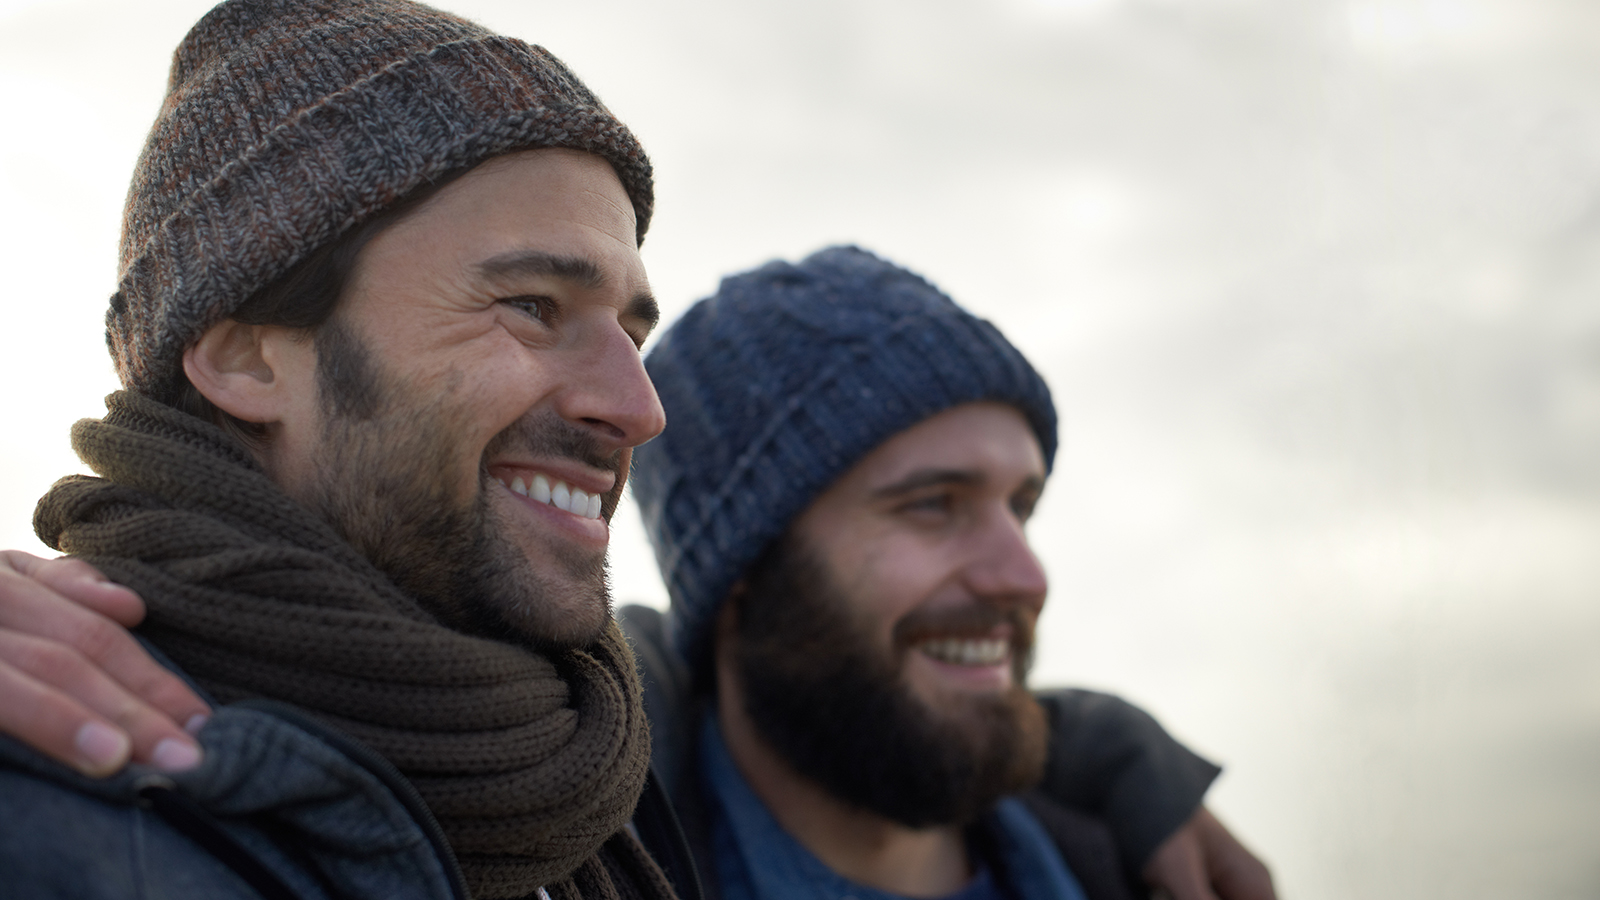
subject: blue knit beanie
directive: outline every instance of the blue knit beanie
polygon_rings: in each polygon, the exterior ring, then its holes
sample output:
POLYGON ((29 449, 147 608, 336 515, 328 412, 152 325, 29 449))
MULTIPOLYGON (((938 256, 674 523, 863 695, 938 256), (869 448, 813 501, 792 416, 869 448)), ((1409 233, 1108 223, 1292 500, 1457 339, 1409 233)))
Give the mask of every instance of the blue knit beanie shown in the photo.
POLYGON ((724 279, 715 295, 699 302, 663 333, 645 363, 665 409, 668 425, 661 436, 635 450, 631 483, 672 602, 672 642, 691 664, 703 663, 717 609, 730 590, 762 553, 819 494, 882 442, 944 409, 984 399, 1011 403, 1024 414, 1038 438, 1048 471, 1056 446, 1056 416, 1047 385, 1023 356, 991 324, 968 313, 924 279, 856 247, 833 247, 813 254, 797 265, 779 261, 724 279))

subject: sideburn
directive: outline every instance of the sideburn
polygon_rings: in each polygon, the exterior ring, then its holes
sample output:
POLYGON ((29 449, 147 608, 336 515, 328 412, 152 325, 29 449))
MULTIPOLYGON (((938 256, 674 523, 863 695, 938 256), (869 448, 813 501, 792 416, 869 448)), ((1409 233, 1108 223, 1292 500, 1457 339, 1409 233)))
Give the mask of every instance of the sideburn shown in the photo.
POLYGON ((331 419, 370 420, 377 414, 383 401, 383 392, 370 352, 365 343, 355 336, 340 316, 334 316, 317 328, 313 339, 317 357, 316 381, 319 401, 324 414, 331 419))

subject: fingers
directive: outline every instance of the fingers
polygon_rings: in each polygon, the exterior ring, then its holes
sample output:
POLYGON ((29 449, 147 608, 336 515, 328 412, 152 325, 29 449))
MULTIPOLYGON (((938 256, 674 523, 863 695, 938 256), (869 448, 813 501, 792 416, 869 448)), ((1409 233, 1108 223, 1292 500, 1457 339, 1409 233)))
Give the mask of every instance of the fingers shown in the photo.
POLYGON ((1213 876, 1214 882, 1223 900, 1278 900, 1270 872, 1262 862, 1252 856, 1247 860, 1224 863, 1216 867, 1213 876))
POLYGON ((127 763, 135 746, 149 747, 145 761, 167 770, 188 769, 199 762, 199 747, 189 735, 174 731, 164 716, 149 712, 99 670, 65 647, 29 636, 0 631, 0 704, 0 730, 14 735, 52 757, 96 778, 110 774, 127 763), (118 710, 109 718, 96 710, 118 710))
MULTIPOLYGON (((0 694, 5 700, 0 706, 0 729, 59 761, 93 777, 108 775, 125 765, 129 758, 132 744, 124 732, 77 702, 7 664, 0 664, 0 694)), ((16 638, 6 634, 0 641, 16 638)))
POLYGON ((16 550, 0 550, 0 577, 5 577, 7 568, 53 591, 126 627, 137 625, 143 618, 145 609, 137 594, 128 588, 109 581, 97 570, 79 559, 65 558, 47 560, 16 550))
POLYGON ((137 622, 143 615, 142 604, 130 590, 101 581, 91 567, 73 560, 43 560, 13 551, 0 551, 0 729, 89 775, 103 775, 132 760, 171 770, 189 767, 199 761, 199 746, 182 726, 203 720, 210 709, 177 677, 154 661, 118 622, 137 622))
POLYGON ((1174 900, 1220 900, 1212 890, 1195 819, 1188 822, 1161 844, 1151 856, 1142 873, 1145 880, 1159 896, 1163 895, 1174 900))
POLYGON ((1277 896, 1270 872, 1264 863, 1240 843, 1219 820, 1203 807, 1192 820, 1198 829, 1196 833, 1212 883, 1223 900, 1276 900, 1277 896))

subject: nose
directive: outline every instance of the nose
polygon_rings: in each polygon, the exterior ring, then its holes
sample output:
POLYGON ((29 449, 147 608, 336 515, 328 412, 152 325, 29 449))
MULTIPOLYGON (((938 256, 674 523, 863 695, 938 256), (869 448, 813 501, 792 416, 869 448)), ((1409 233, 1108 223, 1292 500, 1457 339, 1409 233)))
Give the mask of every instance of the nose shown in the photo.
POLYGON ((966 580, 969 588, 977 596, 996 604, 1015 605, 1031 608, 1036 615, 1041 610, 1048 590, 1047 576, 1027 540, 1022 523, 1008 507, 994 512, 985 518, 967 565, 966 580))
POLYGON ((614 321, 609 326, 598 328, 590 340, 582 342, 570 352, 572 376, 557 405, 557 412, 569 421, 581 424, 618 449, 634 447, 658 435, 665 426, 665 414, 653 385, 644 368, 641 355, 632 338, 614 321))

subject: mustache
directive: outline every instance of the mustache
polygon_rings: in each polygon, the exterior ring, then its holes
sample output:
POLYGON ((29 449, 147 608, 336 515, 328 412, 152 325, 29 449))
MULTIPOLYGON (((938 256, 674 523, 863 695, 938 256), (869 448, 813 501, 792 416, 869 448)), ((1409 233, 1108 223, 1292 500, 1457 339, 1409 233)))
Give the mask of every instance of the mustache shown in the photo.
POLYGON ((1036 616, 1029 610, 1014 605, 1002 606, 985 603, 974 603, 952 608, 912 610, 894 625, 893 638, 896 647, 903 649, 930 638, 960 636, 978 637, 987 635, 999 627, 1009 625, 1011 630, 1011 643, 1017 651, 1027 653, 1033 648, 1036 616))
MULTIPOLYGON (((602 443, 592 432, 565 419, 553 411, 542 410, 517 420, 492 438, 485 448, 483 460, 505 451, 515 451, 537 458, 561 458, 573 460, 589 467, 612 473, 615 477, 614 487, 602 496, 602 517, 609 521, 618 503, 628 474, 623 449, 607 451, 602 443)), ((489 477, 484 467, 482 477, 489 477)))

